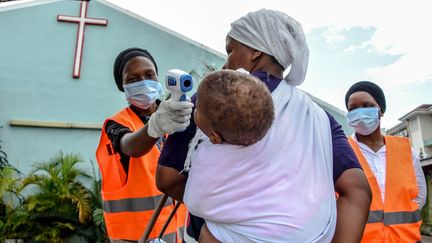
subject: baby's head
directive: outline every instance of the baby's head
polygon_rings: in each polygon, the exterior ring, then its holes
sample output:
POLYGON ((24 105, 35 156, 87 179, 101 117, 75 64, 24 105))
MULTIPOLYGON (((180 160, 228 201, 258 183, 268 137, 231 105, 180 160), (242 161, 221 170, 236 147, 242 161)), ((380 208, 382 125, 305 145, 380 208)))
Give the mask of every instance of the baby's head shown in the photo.
POLYGON ((274 116, 274 109, 271 95, 268 89, 262 81, 248 74, 230 70, 224 70, 211 73, 203 79, 198 88, 194 117, 195 122, 202 132, 207 135, 212 143, 218 144, 224 142, 236 145, 250 145, 256 143, 264 137, 273 122, 274 116))

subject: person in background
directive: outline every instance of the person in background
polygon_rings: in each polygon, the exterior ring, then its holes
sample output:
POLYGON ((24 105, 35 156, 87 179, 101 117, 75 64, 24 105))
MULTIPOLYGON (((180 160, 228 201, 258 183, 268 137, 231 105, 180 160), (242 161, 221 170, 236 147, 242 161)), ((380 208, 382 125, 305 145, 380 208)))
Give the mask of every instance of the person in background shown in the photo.
MULTIPOLYGON (((155 185, 155 177, 156 167, 165 134, 170 134, 178 130, 184 129, 189 125, 193 104, 186 101, 179 102, 167 101, 160 102, 162 87, 158 80, 158 71, 156 63, 149 51, 139 48, 130 48, 121 52, 117 57, 114 64, 114 79, 119 90, 125 93, 126 99, 130 105, 105 121, 96 155, 102 177, 102 192, 104 216, 108 235, 111 241, 121 240, 126 241, 138 241, 143 234, 145 229, 162 194, 155 185)), ((162 211, 149 238, 156 238, 174 207, 173 202, 170 198, 162 211)), ((165 232, 163 239, 167 242, 176 242, 177 234, 177 228, 182 227, 183 219, 172 221, 165 232)), ((185 208, 179 210, 176 217, 180 217, 185 214, 185 208)))
MULTIPOLYGON (((284 203, 288 202, 302 207, 293 207, 291 213, 294 218, 299 220, 295 225, 301 221, 303 209, 314 205, 316 193, 329 193, 326 189, 334 189, 339 195, 337 202, 337 218, 335 234, 332 241, 347 243, 360 241, 366 221, 371 200, 371 192, 365 175, 341 127, 333 117, 321 109, 296 87, 304 81, 306 73, 309 53, 303 31, 299 23, 280 11, 262 9, 248 14, 233 22, 226 39, 227 60, 223 68, 235 70, 242 68, 261 80, 268 88, 272 94, 284 99, 293 96, 294 92, 299 95, 286 111, 294 121, 279 124, 290 124, 285 133, 285 140, 273 146, 277 148, 287 147, 284 151, 287 165, 297 163, 302 170, 291 177, 286 178, 287 183, 293 183, 294 196, 284 203), (290 67, 290 71, 287 77, 283 78, 283 72, 290 67), (321 147, 320 153, 313 153, 313 145, 317 149, 321 147), (323 179, 329 176, 333 178, 328 182, 323 179), (281 89, 286 93, 280 96, 281 89)), ((168 138, 159 160, 156 178, 158 189, 177 199, 182 201, 187 175, 178 173, 183 170, 188 148, 188 144, 195 134, 196 126, 192 117, 190 126, 183 132, 174 134, 168 138)), ((185 239, 189 243, 199 239, 200 232, 204 221, 190 214, 185 239)), ((333 232, 334 223, 333 218, 329 217, 329 231, 333 232)), ((330 213, 331 198, 327 198, 327 206, 330 213)), ((298 234, 307 233, 309 229, 303 231, 299 228, 298 234)), ((328 234, 322 236, 330 242, 328 234)), ((310 211, 316 212, 317 207, 310 211)), ((276 203, 279 198, 274 197, 276 203)), ((278 127, 278 122, 273 125, 278 127)))
POLYGON ((368 222, 361 242, 421 242, 420 232, 421 220, 420 209, 424 206, 426 199, 426 185, 424 175, 419 161, 419 157, 411 147, 408 138, 383 135, 381 131, 381 118, 386 110, 386 103, 384 93, 380 87, 370 81, 361 81, 351 86, 345 95, 345 102, 348 112, 347 117, 348 123, 356 132, 348 139, 365 172, 373 194, 373 198, 369 213, 368 222))

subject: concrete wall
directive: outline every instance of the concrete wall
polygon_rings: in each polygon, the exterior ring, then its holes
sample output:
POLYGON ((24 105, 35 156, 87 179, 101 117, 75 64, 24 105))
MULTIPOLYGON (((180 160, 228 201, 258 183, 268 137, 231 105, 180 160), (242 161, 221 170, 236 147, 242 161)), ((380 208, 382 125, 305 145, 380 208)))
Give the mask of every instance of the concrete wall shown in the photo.
POLYGON ((422 132, 418 116, 416 116, 414 117, 409 119, 408 122, 408 127, 410 134, 410 138, 411 144, 414 149, 418 154, 420 150, 421 147, 423 150, 423 145, 422 132))
MULTIPOLYGON (((422 137, 423 141, 430 140, 432 139, 432 115, 423 115, 421 116, 420 117, 420 124, 422 133, 422 137)), ((428 154, 430 156, 432 156, 432 145, 430 145, 424 147, 424 152, 428 154)))
POLYGON ((47 160, 61 150, 66 153, 73 152, 80 153, 84 161, 95 160, 94 154, 100 135, 100 130, 15 127, 9 125, 10 120, 32 120, 41 121, 91 123, 102 124, 105 119, 127 105, 123 94, 117 90, 112 75, 112 68, 115 56, 124 49, 135 46, 148 49, 154 56, 158 64, 160 82, 168 69, 175 68, 191 71, 204 72, 203 63, 220 68, 224 61, 224 56, 196 43, 187 40, 179 35, 163 29, 97 1, 90 1, 87 17, 108 18, 108 26, 87 26, 85 30, 85 40, 81 73, 81 78, 77 79, 72 78, 72 72, 77 32, 77 24, 58 22, 55 17, 59 14, 75 16, 79 15, 80 1, 55 1, 28 7, 10 7, 0 8, 0 31, 1 35, 0 56, 0 111, 0 137, 2 149, 8 154, 10 163, 17 165, 20 170, 27 171, 33 162, 47 160))
MULTIPOLYGON (((112 68, 115 57, 121 51, 130 47, 140 47, 148 49, 153 55, 159 67, 159 78, 162 82, 167 69, 178 68, 189 72, 193 70, 198 81, 207 71, 206 64, 219 69, 224 62, 225 56, 169 30, 135 15, 123 11, 111 4, 97 0, 90 1, 87 15, 88 17, 109 19, 107 27, 87 25, 85 29, 85 39, 80 79, 72 79, 72 74, 77 32, 77 24, 58 22, 56 18, 58 14, 74 16, 79 15, 80 1, 41 0, 29 6, 24 4, 0 8, 0 86, 0 137, 2 149, 8 154, 10 162, 24 172, 28 171, 33 162, 47 160, 60 151, 67 153, 79 153, 84 161, 96 161, 94 155, 100 136, 100 129, 69 129, 10 126, 10 120, 17 120, 55 122, 68 122, 102 124, 105 119, 127 105, 123 94, 117 90, 112 75, 112 68)), ((336 110, 331 105, 318 101, 320 105, 336 118, 348 135, 353 131, 347 126, 344 113, 336 110)))

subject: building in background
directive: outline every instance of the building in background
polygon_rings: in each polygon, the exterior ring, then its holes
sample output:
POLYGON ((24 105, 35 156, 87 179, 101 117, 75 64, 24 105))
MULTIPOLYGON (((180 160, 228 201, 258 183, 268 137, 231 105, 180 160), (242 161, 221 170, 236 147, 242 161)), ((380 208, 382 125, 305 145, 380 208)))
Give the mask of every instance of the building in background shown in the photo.
POLYGON ((127 105, 124 94, 118 91, 113 76, 113 62, 118 53, 129 47, 139 47, 150 50, 159 67, 159 81, 163 82, 167 69, 177 68, 194 73, 197 79, 207 71, 207 66, 222 67, 226 56, 201 44, 103 0, 83 1, 39 0, 0 6, 0 86, 0 137, 2 149, 8 154, 9 162, 26 173, 34 162, 46 161, 61 151, 65 153, 79 153, 84 161, 95 161, 95 151, 99 141, 101 125, 103 121, 127 105))
POLYGON ((421 165, 425 174, 427 185, 427 201, 422 211, 423 223, 429 227, 432 227, 432 205, 430 191, 431 193, 432 163, 432 104, 423 104, 403 116, 399 120, 402 122, 385 132, 389 135, 409 137, 412 146, 419 155, 421 165))
POLYGON ((389 135, 409 137, 411 144, 414 149, 419 155, 423 169, 429 171, 432 167, 432 104, 423 104, 403 116, 399 120, 402 122, 385 132, 389 135))
MULTIPOLYGON (((95 161, 95 151, 99 141, 101 125, 105 119, 127 105, 124 95, 118 91, 113 79, 112 68, 114 60, 119 52, 130 47, 139 47, 147 49, 152 53, 159 67, 159 81, 163 81, 167 69, 177 68, 192 73, 196 80, 200 80, 211 68, 220 69, 227 56, 144 18, 103 0, 83 1, 39 0, 0 5, 0 102, 0 137, 2 150, 6 151, 10 163, 26 173, 34 162, 45 161, 61 151, 65 153, 79 153, 84 161, 95 161)), ((314 97, 314 100, 337 119, 349 133, 344 112, 314 97)))

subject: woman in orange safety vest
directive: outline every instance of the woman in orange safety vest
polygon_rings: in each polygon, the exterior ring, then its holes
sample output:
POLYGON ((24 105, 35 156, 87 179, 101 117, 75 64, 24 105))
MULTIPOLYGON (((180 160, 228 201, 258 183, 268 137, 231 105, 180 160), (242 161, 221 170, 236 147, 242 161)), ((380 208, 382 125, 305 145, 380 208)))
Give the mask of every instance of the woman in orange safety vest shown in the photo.
POLYGON ((362 81, 353 85, 346 94, 345 101, 348 112, 347 116, 348 124, 356 131, 349 140, 369 181, 373 196, 367 224, 363 235, 362 242, 371 242, 375 243, 386 242, 421 242, 421 237, 420 233, 421 217, 419 210, 423 207, 426 197, 426 187, 424 175, 417 155, 413 150, 408 139, 403 137, 385 136, 381 133, 380 120, 386 109, 385 97, 381 88, 372 82, 362 81))
MULTIPOLYGON (((165 134, 184 129, 188 126, 193 104, 187 101, 178 102, 168 101, 160 102, 162 87, 158 80, 158 71, 156 63, 148 51, 138 48, 130 48, 120 53, 117 57, 114 64, 114 76, 118 89, 125 93, 126 98, 130 105, 106 120, 103 127, 99 145, 96 154, 102 177, 102 192, 104 217, 108 234, 110 240, 135 241, 139 240, 143 234, 146 227, 162 194, 156 187, 155 180, 155 172, 163 140, 165 134)), ((184 225, 185 209, 181 207, 167 228, 162 239, 168 242, 175 242, 182 237, 177 237, 177 229, 184 225)), ((165 205, 149 237, 156 238, 174 207, 173 201, 169 199, 165 205)))

